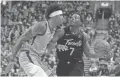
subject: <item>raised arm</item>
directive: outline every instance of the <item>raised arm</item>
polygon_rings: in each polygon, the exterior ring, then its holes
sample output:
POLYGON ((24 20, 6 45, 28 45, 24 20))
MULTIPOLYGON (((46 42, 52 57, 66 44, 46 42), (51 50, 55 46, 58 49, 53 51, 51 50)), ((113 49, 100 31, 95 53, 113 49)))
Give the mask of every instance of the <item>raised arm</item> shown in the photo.
POLYGON ((19 39, 17 41, 14 47, 13 48, 13 55, 12 59, 14 60, 14 58, 21 47, 23 43, 24 43, 32 38, 37 34, 41 34, 41 35, 45 33, 45 31, 46 27, 41 23, 37 23, 37 24, 31 27, 21 35, 19 39))
POLYGON ((96 54, 94 54, 90 52, 90 47, 88 43, 88 40, 87 35, 88 34, 84 33, 84 52, 87 57, 92 58, 102 58, 105 54, 101 52, 102 53, 96 54))

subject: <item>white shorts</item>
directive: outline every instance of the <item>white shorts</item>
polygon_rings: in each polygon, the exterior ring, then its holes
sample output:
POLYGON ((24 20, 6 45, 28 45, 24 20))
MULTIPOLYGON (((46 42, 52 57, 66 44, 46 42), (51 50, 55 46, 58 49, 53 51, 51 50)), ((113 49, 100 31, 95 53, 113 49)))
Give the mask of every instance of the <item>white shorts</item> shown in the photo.
POLYGON ((19 57, 19 61, 20 65, 28 76, 32 77, 36 76, 35 77, 37 76, 42 77, 48 77, 44 70, 40 67, 39 62, 37 62, 36 58, 33 56, 32 56, 25 51, 21 51, 23 52, 20 52, 19 57), (33 61, 34 61, 34 62, 33 63, 33 61))

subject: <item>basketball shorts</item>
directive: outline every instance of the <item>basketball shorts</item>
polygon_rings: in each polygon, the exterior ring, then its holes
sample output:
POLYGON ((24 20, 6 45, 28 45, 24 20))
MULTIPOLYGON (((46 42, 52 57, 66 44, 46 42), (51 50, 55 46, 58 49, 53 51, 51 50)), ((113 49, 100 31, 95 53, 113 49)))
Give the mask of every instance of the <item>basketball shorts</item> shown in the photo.
POLYGON ((57 64, 56 72, 57 76, 84 76, 84 65, 83 61, 59 61, 58 66, 57 64))
POLYGON ((19 55, 19 61, 20 65, 28 76, 33 77, 39 76, 40 77, 48 77, 48 76, 45 72, 41 67, 39 62, 38 61, 38 60, 35 56, 30 54, 29 51, 31 50, 23 50, 25 49, 21 50, 20 54, 19 55))

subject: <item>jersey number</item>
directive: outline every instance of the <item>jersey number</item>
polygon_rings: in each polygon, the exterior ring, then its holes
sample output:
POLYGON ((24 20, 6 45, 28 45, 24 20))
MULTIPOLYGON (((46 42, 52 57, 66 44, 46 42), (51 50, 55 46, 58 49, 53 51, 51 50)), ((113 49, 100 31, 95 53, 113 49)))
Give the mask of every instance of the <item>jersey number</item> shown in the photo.
POLYGON ((74 48, 70 47, 71 50, 70 55, 71 56, 73 54, 74 50, 74 48))

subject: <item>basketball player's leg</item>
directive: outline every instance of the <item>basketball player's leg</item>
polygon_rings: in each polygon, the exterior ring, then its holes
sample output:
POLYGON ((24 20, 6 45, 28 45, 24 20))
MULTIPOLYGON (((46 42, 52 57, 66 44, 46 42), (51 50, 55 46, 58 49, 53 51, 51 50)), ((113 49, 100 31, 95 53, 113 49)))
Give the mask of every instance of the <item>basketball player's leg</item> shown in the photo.
POLYGON ((84 76, 84 63, 80 62, 74 64, 70 64, 73 66, 71 66, 72 68, 70 72, 69 71, 69 76, 84 76))
POLYGON ((20 65, 28 76, 32 76, 32 77, 36 76, 43 77, 48 77, 46 73, 44 71, 40 66, 34 64, 32 60, 26 50, 21 50, 24 51, 20 53, 19 57, 19 61, 20 65))
POLYGON ((68 62, 59 62, 57 65, 56 72, 57 76, 69 76, 69 67, 67 63, 68 62))

